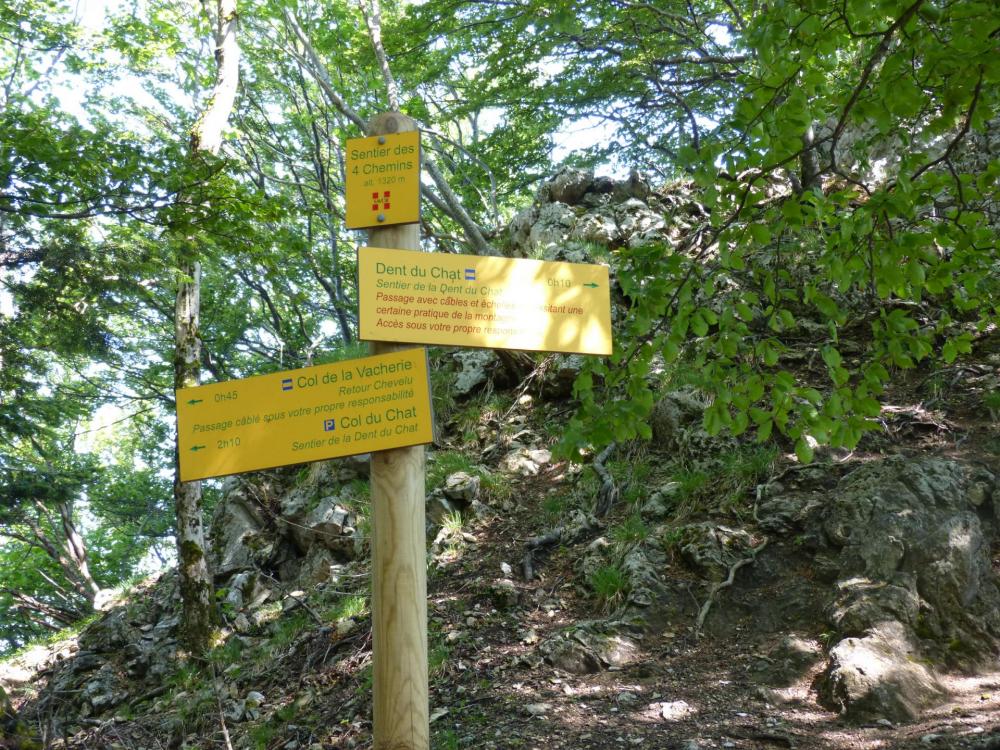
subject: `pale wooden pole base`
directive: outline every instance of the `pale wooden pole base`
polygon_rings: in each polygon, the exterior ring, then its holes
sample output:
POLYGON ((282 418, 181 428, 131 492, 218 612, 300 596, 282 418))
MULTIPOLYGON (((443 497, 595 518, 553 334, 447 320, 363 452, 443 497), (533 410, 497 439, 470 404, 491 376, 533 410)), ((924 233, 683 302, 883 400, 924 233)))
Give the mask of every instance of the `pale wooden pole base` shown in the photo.
MULTIPOLYGON (((423 445, 373 453, 371 463, 373 586, 372 596, 373 656, 374 750, 429 750, 425 501, 425 451, 423 445)), ((419 250, 419 223, 369 229, 369 246, 419 250)), ((382 135, 415 130, 416 122, 400 113, 385 113, 374 118, 368 127, 368 135, 382 135)), ((386 353, 409 347, 383 342, 372 342, 372 354, 386 353)))

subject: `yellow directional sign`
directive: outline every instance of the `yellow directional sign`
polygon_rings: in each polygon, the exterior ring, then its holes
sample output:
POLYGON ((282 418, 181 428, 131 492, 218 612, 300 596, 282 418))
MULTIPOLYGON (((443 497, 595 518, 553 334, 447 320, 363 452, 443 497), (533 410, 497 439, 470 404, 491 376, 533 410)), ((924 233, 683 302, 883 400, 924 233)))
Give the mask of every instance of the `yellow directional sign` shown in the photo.
POLYGON ((360 338, 367 340, 607 355, 612 351, 608 268, 598 265, 408 251, 404 250, 364 247, 359 250, 359 320, 360 338))
POLYGON ((420 222, 420 151, 419 130, 402 133, 346 140, 346 226, 351 229, 420 222))
POLYGON ((177 390, 178 445, 181 482, 337 457, 429 443, 433 440, 430 389, 425 349, 415 348, 394 353, 177 390))

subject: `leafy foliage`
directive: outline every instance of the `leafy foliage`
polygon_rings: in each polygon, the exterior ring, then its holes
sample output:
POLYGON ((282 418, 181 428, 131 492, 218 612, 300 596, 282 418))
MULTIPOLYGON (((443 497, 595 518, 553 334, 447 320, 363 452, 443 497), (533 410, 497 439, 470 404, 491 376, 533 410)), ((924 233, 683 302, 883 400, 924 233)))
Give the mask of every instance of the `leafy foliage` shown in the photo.
MULTIPOLYGON (((817 445, 853 446, 876 425, 886 384, 902 370, 957 361, 997 324, 1000 302, 997 231, 1000 208, 998 11, 991 0, 807 1, 773 4, 702 0, 697 3, 565 0, 458 3, 384 3, 383 46, 405 110, 421 123, 424 143, 467 217, 430 189, 422 226, 426 248, 448 252, 473 246, 466 219, 498 246, 503 225, 551 169, 557 146, 571 165, 641 171, 677 194, 692 227, 668 244, 611 249, 621 317, 612 358, 589 360, 575 387, 581 410, 562 438, 563 453, 578 458, 608 443, 650 437, 649 413, 663 383, 693 385, 711 397, 704 429, 786 444, 807 462, 817 445), (600 143, 581 149, 572 135, 587 126, 600 129, 600 143), (805 346, 816 352, 805 364, 791 354, 805 346)), ((80 614, 90 585, 41 543, 65 544, 63 513, 88 553, 89 576, 99 587, 125 577, 172 533, 170 507, 174 292, 189 239, 197 236, 202 263, 202 370, 218 381, 356 354, 354 234, 343 227, 343 141, 388 104, 387 79, 355 3, 285 4, 258 0, 241 6, 242 86, 220 155, 189 158, 191 130, 212 91, 211 18, 156 0, 122 9, 100 33, 83 30, 62 0, 17 0, 0 8, 0 404, 0 530, 8 534, 0 553, 0 617, 8 643, 18 643, 57 622, 15 614, 17 595, 80 614), (123 426, 86 445, 102 406, 116 409, 123 426)), ((765 468, 774 452, 765 445, 759 453, 738 453, 716 478, 690 466, 675 476, 691 498, 710 488, 733 498, 765 468)), ((475 472, 495 499, 514 491, 458 453, 440 453, 430 484, 459 469, 475 472)), ((489 427, 447 406, 469 436, 489 427)), ((619 530, 622 545, 642 536, 642 526, 629 520, 619 530)), ((616 597, 611 573, 601 589, 616 597)))
POLYGON ((648 376, 654 359, 693 374, 689 380, 714 398, 703 422, 709 433, 754 431, 761 442, 778 433, 790 439, 800 460, 810 461, 816 444, 852 447, 877 424, 880 396, 893 373, 933 359, 947 364, 970 349, 975 338, 996 324, 998 312, 997 239, 1000 162, 991 157, 986 126, 999 115, 994 28, 975 19, 996 16, 984 3, 942 6, 922 2, 869 5, 819 2, 768 7, 745 19, 732 48, 747 48, 753 61, 735 78, 744 94, 735 106, 718 109, 719 126, 699 144, 680 148, 678 156, 704 211, 704 223, 677 247, 645 247, 620 251, 619 280, 630 310, 615 353, 608 362, 591 362, 576 386, 584 406, 563 446, 571 454, 587 444, 651 436, 645 420, 654 401, 648 376), (784 361, 786 351, 807 342, 817 349, 826 383, 822 389, 784 361), (597 382, 620 397, 610 406, 599 393, 597 382))

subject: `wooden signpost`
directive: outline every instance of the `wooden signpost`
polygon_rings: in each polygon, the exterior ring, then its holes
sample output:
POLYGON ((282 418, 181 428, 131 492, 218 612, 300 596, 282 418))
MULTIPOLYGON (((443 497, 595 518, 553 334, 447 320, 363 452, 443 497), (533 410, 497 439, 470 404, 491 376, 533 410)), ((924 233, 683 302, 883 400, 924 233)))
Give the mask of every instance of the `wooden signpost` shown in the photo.
MULTIPOLYGON (((419 137, 414 121, 398 113, 385 113, 369 123, 369 138, 348 140, 347 226, 369 228, 368 246, 359 251, 359 325, 361 338, 371 341, 374 354, 400 351, 400 344, 435 344, 610 355, 612 348, 608 270, 604 266, 476 256, 419 253, 419 137), (377 191, 371 175, 385 176, 377 191), (414 173, 407 156, 418 153, 414 173)), ((374 750, 429 750, 427 651, 425 502, 425 458, 423 445, 380 451, 372 454, 373 546, 373 698, 374 750)))
POLYGON ((607 268, 601 266, 462 255, 420 253, 420 142, 415 121, 394 111, 374 117, 367 136, 347 143, 346 223, 349 228, 368 228, 368 246, 359 252, 360 337, 371 341, 372 357, 176 390, 181 481, 187 481, 371 451, 373 592, 372 603, 374 750, 429 750, 424 445, 434 438, 426 350, 413 344, 435 344, 610 355, 612 349, 607 268))
MULTIPOLYGON (((373 585, 372 589, 373 729, 375 750, 429 750, 427 633, 425 495, 425 455, 423 445, 373 453, 371 464, 373 585)), ((419 220, 419 209, 414 219, 412 210, 407 217, 387 212, 380 221, 377 214, 368 235, 369 246, 419 250, 419 223, 395 223, 419 220)), ((369 123, 369 140, 394 150, 397 144, 419 135, 415 121, 398 113, 384 113, 369 123)), ((399 198, 419 205, 419 161, 416 179, 404 183, 408 195, 398 194, 399 198)), ((347 214, 359 200, 367 204, 371 196, 347 186, 347 214)), ((405 348, 396 343, 372 342, 373 354, 391 353, 405 348)))

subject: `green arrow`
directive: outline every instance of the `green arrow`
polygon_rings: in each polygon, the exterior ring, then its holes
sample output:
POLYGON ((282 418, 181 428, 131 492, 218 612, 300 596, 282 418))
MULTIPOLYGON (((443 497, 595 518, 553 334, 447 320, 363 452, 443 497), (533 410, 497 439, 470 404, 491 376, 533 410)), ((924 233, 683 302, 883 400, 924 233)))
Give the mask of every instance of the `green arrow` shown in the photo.
POLYGON ((191 451, 195 451, 195 452, 206 448, 208 446, 202 445, 195 445, 190 448, 191 451))
POLYGON ((583 286, 591 288, 598 288, 599 284, 592 282, 588 283, 584 283, 583 286))
POLYGON ((200 403, 204 402, 203 401, 202 399, 192 399, 187 402, 188 405, 192 405, 200 403))

